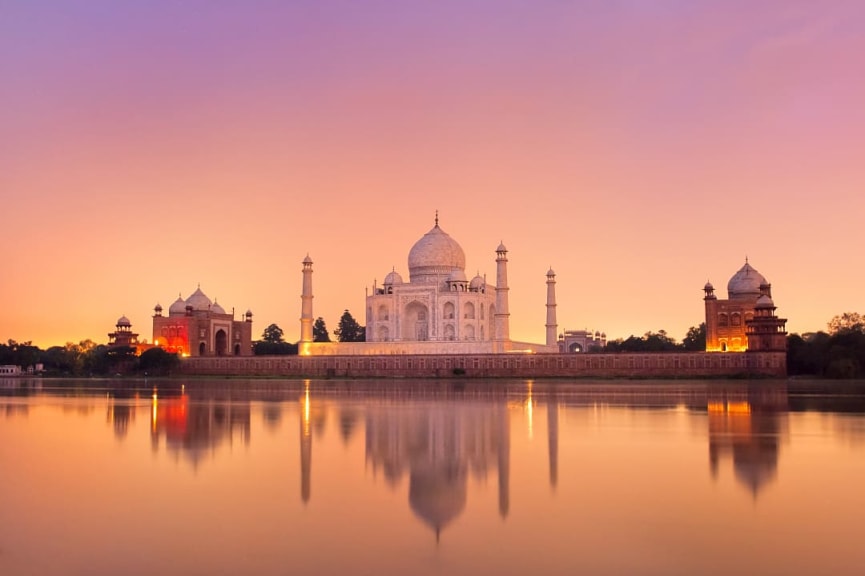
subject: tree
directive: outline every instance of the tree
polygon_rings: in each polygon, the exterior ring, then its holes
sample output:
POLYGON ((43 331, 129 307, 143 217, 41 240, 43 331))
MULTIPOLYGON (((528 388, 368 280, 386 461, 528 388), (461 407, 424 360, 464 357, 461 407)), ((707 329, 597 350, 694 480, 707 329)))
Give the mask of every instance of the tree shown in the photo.
POLYGON ((139 358, 139 369, 147 375, 157 375, 159 376, 168 375, 179 365, 180 361, 177 354, 170 353, 158 347, 154 347, 143 352, 139 358))
POLYGON ((337 337, 339 342, 365 342, 365 328, 357 323, 349 311, 346 309, 340 319, 338 327, 334 332, 337 337))
POLYGON ((313 342, 331 342, 328 330, 327 330, 324 319, 322 317, 318 317, 315 321, 313 327, 313 342))
POLYGON ((297 345, 285 342, 283 338, 284 334, 283 330, 276 324, 271 324, 264 329, 261 340, 254 341, 252 344, 254 355, 288 355, 297 354, 297 345))
POLYGON ((706 325, 704 321, 698 326, 694 326, 690 327, 682 342, 682 348, 687 351, 704 351, 706 347, 706 325))
POLYGON ((284 342, 283 335, 284 337, 284 332, 279 326, 275 324, 271 324, 265 328, 262 334, 261 341, 268 343, 280 343, 284 342))
POLYGON ((865 317, 858 313, 852 312, 846 312, 831 319, 828 324, 829 334, 833 336, 841 332, 848 331, 853 331, 865 333, 865 317))

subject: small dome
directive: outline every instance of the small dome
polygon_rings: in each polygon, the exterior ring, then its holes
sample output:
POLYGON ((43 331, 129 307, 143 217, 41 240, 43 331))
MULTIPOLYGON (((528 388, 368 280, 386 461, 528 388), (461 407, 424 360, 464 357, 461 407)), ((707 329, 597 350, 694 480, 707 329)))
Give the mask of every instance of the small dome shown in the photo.
POLYGON ((245 316, 250 317, 254 316, 253 315, 252 311, 248 309, 245 314, 245 316))
POLYGON ((224 309, 218 304, 216 300, 215 299, 211 307, 211 311, 218 314, 224 314, 226 313, 224 309))
POLYGON ((549 277, 554 277, 555 275, 555 273, 553 269, 551 268, 547 271, 546 276, 549 277))
POLYGON ((468 282, 465 272, 462 270, 455 270, 449 275, 448 280, 450 282, 468 282))
POLYGON ((303 259, 302 263, 305 264, 312 264, 313 262, 308 253, 304 259, 303 259))
POLYGON ((774 306, 773 300, 769 296, 764 294, 759 297, 756 302, 755 308, 773 308, 774 306))
POLYGON ((475 290, 479 290, 485 286, 485 280, 479 273, 471 280, 470 285, 470 289, 475 290))
POLYGON ((403 280, 400 274, 393 270, 385 276, 384 285, 394 285, 403 284, 403 280))
POLYGON ((199 286, 196 290, 186 301, 186 306, 191 306, 195 310, 207 310, 212 306, 212 302, 201 290, 199 286))
POLYGON ((714 288, 711 282, 707 281, 707 282, 704 287, 704 290, 707 291, 713 291, 714 289, 714 288))
POLYGON ((502 241, 497 248, 496 251, 497 252, 507 252, 507 249, 503 243, 502 241))
POLYGON ((767 283, 766 279, 749 264, 746 259, 744 266, 732 277, 728 283, 728 297, 731 299, 737 299, 754 297, 755 298, 761 295, 760 286, 767 283))
POLYGON ((186 302, 179 295, 178 298, 169 308, 169 315, 180 314, 185 314, 186 306, 186 302))
POLYGON ((435 281, 436 277, 447 275, 456 270, 465 270, 465 255, 461 246, 439 227, 437 222, 434 227, 413 245, 409 253, 408 260, 410 282, 435 281))
POLYGON ((119 326, 131 327, 131 322, 125 315, 120 317, 117 321, 116 326, 121 327, 119 326))

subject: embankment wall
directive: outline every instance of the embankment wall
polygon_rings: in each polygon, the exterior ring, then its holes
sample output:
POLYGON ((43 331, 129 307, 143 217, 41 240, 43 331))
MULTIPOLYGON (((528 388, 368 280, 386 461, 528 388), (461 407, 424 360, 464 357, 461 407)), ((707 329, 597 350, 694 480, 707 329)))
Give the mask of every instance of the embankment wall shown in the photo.
POLYGON ((186 375, 299 377, 312 378, 418 378, 441 377, 507 378, 688 378, 745 376, 762 377, 786 377, 786 353, 780 352, 706 353, 689 353, 554 354, 383 355, 367 356, 265 356, 243 357, 193 357, 182 359, 181 372, 186 375))

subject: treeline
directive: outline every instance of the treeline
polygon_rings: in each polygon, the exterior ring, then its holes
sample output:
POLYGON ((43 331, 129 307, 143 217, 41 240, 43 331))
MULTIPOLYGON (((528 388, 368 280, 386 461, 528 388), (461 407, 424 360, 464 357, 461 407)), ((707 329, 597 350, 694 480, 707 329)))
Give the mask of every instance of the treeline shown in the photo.
POLYGON ((856 378, 865 378, 865 318, 857 313, 846 313, 835 317, 828 323, 828 332, 821 332, 789 335, 787 341, 787 366, 789 375, 809 375, 818 377, 851 379, 856 378))
POLYGON ((45 375, 52 376, 86 377, 97 376, 111 376, 119 374, 168 375, 180 364, 178 356, 153 347, 136 357, 134 347, 110 347, 94 343, 92 340, 85 340, 75 344, 70 342, 63 346, 55 346, 42 350, 28 341, 20 343, 9 339, 6 344, 0 344, 0 365, 11 365, 20 366, 24 372, 41 364, 45 375))
MULTIPOLYGON (((258 355, 289 355, 298 353, 298 344, 286 342, 284 338, 284 332, 277 324, 270 324, 262 333, 261 339, 253 342, 253 354, 258 355)), ((337 328, 334 332, 338 342, 365 342, 365 328, 356 321, 348 310, 345 310, 341 317, 337 328)), ((322 317, 317 317, 313 324, 313 342, 332 342, 325 320, 322 317)))
POLYGON ((689 329, 682 342, 680 344, 663 329, 656 332, 647 332, 641 337, 632 335, 625 339, 609 340, 604 348, 594 347, 589 349, 589 352, 603 352, 607 353, 630 352, 663 352, 686 351, 700 351, 705 350, 706 342, 706 326, 704 322, 699 325, 689 329))
MULTIPOLYGON (((40 363, 46 376, 111 376, 119 374, 170 375, 178 366, 180 361, 177 355, 166 352, 160 348, 150 348, 137 357, 134 349, 129 347, 113 348, 86 340, 42 350, 30 342, 18 342, 10 340, 4 344, 0 343, 0 365, 16 365, 26 371, 40 363)), ((830 378, 865 378, 865 318, 857 313, 847 313, 834 317, 828 324, 828 332, 790 334, 787 339, 787 369, 790 376, 803 375, 830 378)), ((589 353, 705 351, 706 327, 703 323, 689 329, 681 344, 662 330, 607 342, 606 348, 591 348, 589 353)), ((257 355, 281 355, 298 353, 297 343, 284 342, 284 331, 274 323, 263 330, 261 339, 253 342, 253 352, 257 355)), ((334 332, 340 342, 365 341, 365 331, 346 310, 342 316, 338 328, 334 332)), ((313 325, 313 339, 317 342, 330 342, 330 335, 323 319, 319 317, 313 325)))

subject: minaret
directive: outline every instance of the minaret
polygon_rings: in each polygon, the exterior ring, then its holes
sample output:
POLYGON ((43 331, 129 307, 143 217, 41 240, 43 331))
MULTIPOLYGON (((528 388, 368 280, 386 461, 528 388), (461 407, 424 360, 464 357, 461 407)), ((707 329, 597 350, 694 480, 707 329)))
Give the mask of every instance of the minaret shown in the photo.
POLYGON ((509 317, 507 275, 507 250, 502 242, 496 250, 497 256, 496 260, 497 266, 496 299, 495 326, 495 340, 502 342, 509 341, 509 317))
POLYGON ((313 262, 308 254, 303 261, 303 276, 302 295, 301 336, 300 341, 303 343, 308 343, 313 341, 313 317, 312 266, 313 262))
POLYGON ((546 345, 549 347, 557 347, 557 322, 556 315, 555 274, 551 267, 546 274, 547 294, 547 300, 546 307, 547 311, 546 318, 546 345))

